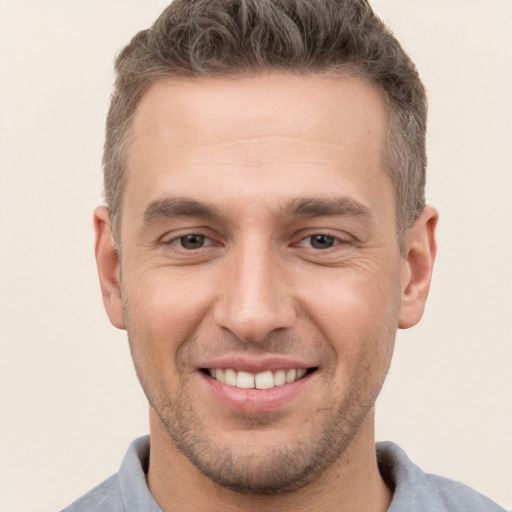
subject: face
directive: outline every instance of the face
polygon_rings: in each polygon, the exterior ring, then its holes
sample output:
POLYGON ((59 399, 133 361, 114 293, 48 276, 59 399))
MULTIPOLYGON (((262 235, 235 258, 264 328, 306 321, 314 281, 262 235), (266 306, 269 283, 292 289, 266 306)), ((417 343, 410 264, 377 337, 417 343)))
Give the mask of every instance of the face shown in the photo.
POLYGON ((254 77, 165 81, 155 84, 143 98, 134 121, 123 210, 121 263, 112 259, 102 278, 106 306, 113 324, 127 329, 137 373, 153 410, 152 429, 165 429, 171 444, 213 481, 237 491, 275 493, 304 486, 342 459, 351 445, 374 442, 370 435, 374 403, 388 369, 403 298, 404 280, 411 276, 397 244, 394 191, 383 167, 387 121, 385 105, 376 90, 358 78, 323 78, 273 73, 254 77), (107 273, 121 275, 120 291, 109 291, 107 273))

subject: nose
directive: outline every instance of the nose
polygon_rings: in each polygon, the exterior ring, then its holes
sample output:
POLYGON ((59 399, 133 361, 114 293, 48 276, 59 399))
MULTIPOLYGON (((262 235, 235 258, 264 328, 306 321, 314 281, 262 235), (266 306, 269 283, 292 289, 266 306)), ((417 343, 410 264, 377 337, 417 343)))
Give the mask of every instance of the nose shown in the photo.
POLYGON ((271 249, 258 249, 257 243, 247 245, 226 262, 226 269, 214 309, 214 320, 218 326, 229 331, 241 340, 247 342, 259 342, 275 331, 281 331, 292 326, 296 318, 296 314, 292 291, 285 281, 283 269, 278 257, 272 253, 271 249))

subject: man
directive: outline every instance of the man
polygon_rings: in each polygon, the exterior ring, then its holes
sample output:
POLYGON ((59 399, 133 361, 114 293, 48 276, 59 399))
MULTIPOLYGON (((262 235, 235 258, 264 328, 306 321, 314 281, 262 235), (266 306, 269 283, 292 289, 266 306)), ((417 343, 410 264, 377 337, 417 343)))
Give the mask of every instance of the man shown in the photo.
POLYGON ((424 200, 426 103, 424 90, 413 64, 364 0, 175 0, 151 28, 138 34, 118 57, 116 86, 108 118, 104 160, 106 205, 95 210, 96 256, 105 307, 113 326, 127 330, 136 371, 150 404, 150 437, 133 442, 118 473, 65 510, 126 511, 250 510, 423 511, 500 511, 501 507, 459 483, 422 473, 395 444, 374 444, 374 405, 390 363, 397 328, 413 327, 422 317, 436 252, 435 231, 438 213, 424 200))

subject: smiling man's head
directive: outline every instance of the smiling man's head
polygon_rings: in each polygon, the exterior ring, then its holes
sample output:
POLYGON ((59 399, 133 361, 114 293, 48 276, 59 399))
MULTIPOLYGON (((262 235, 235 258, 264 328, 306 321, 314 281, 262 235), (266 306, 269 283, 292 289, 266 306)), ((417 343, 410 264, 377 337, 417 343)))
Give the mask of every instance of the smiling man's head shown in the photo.
POLYGON ((248 496, 289 495, 295 491, 330 487, 342 474, 358 488, 367 486, 368 502, 388 501, 389 493, 378 475, 374 446, 374 405, 390 363, 397 328, 413 326, 421 318, 429 286, 435 250, 434 231, 438 213, 423 204, 425 97, 413 65, 364 1, 256 0, 192 2, 174 1, 150 30, 139 33, 117 59, 118 78, 107 127, 105 177, 108 206, 96 209, 96 253, 105 306, 114 326, 127 329, 136 370, 151 407, 151 453, 148 480, 152 493, 167 494, 166 481, 180 481, 184 488, 248 496))

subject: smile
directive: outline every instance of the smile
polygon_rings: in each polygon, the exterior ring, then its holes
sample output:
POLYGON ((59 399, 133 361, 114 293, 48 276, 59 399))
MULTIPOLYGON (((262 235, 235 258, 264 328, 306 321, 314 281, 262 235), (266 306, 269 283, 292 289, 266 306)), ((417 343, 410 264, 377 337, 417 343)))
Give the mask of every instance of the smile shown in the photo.
POLYGON ((223 384, 244 389, 267 389, 295 382, 303 378, 309 372, 316 370, 316 368, 312 368, 308 370, 303 368, 291 369, 279 369, 274 371, 268 370, 255 374, 244 371, 239 371, 229 368, 225 369, 221 368, 210 368, 204 370, 210 377, 223 384))

